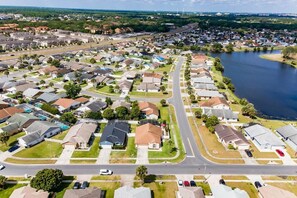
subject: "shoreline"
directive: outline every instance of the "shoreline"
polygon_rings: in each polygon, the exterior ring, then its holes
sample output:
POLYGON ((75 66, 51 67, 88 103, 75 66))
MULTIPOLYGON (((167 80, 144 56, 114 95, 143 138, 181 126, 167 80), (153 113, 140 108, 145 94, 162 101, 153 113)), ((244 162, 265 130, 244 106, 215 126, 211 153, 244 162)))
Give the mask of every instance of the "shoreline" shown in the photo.
POLYGON ((284 59, 281 54, 263 54, 259 56, 260 58, 271 61, 278 62, 284 64, 286 64, 294 68, 297 68, 297 59, 284 59), (295 64, 293 63, 294 61, 295 63, 295 64))

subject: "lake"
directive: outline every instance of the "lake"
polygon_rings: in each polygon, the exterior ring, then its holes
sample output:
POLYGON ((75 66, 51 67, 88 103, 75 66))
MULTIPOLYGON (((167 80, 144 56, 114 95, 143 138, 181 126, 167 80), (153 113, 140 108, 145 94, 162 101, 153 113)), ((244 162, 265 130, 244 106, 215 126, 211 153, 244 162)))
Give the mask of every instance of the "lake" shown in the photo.
MULTIPOLYGON (((251 52, 247 53, 241 52, 235 52, 231 54, 221 53, 223 54, 212 54, 213 57, 219 57, 225 69, 224 76, 231 78, 236 89, 235 94, 239 97, 248 99, 248 101, 254 104, 259 114, 265 117, 276 119, 297 120, 297 69, 294 68, 288 65, 263 59, 258 56, 265 52, 251 52)), ((280 53, 280 51, 275 51, 271 53, 280 53)))

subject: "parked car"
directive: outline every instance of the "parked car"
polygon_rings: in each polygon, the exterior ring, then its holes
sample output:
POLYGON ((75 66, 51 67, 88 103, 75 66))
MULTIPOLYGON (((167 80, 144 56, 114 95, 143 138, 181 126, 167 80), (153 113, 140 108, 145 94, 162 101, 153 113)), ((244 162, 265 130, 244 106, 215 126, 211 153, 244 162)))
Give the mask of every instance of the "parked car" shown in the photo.
POLYGON ((281 150, 277 149, 276 148, 276 152, 277 152, 279 156, 284 157, 284 154, 281 150))
POLYGON ((79 189, 80 187, 80 182, 75 182, 73 188, 74 189, 79 189))
POLYGON ((225 179, 220 179, 219 182, 219 184, 226 185, 225 181, 223 180, 225 179))
POLYGON ((190 186, 192 187, 196 187, 197 186, 195 181, 191 180, 193 181, 190 181, 190 186))
POLYGON ((178 180, 178 184, 179 186, 183 186, 183 181, 182 180, 178 180))
POLYGON ((13 152, 19 148, 21 147, 17 144, 13 146, 8 149, 9 152, 13 152))
POLYGON ((0 170, 2 170, 6 167, 4 165, 0 165, 0 170))
POLYGON ((189 187, 190 185, 189 181, 184 181, 184 185, 185 187, 189 187))
POLYGON ((99 173, 101 174, 99 175, 111 175, 114 173, 110 170, 106 169, 100 169, 99 173))
POLYGON ((254 183, 256 188, 258 188, 262 187, 261 183, 258 181, 257 181, 254 183))
POLYGON ((252 152, 248 149, 245 149, 245 151, 248 157, 253 157, 253 156, 252 152))
POLYGON ((85 189, 88 188, 89 184, 87 181, 84 181, 81 186, 81 189, 85 189))

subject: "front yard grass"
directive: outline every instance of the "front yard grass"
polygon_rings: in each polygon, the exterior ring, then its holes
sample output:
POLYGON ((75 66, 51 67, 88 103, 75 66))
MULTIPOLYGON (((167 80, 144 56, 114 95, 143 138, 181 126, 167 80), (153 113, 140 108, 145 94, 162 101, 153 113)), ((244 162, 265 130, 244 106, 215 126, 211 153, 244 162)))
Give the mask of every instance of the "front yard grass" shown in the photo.
POLYGON ((25 158, 58 158, 62 152, 63 149, 61 144, 54 142, 44 141, 30 148, 27 148, 13 155, 16 157, 25 158))
POLYGON ((249 180, 246 176, 242 176, 230 175, 224 175, 223 174, 222 179, 227 180, 249 180))
POLYGON ((126 149, 127 150, 119 151, 112 151, 111 154, 111 159, 117 161, 122 159, 123 158, 136 158, 137 156, 137 150, 135 146, 135 139, 134 137, 130 137, 129 139, 128 137, 128 143, 126 149))
POLYGON ((15 190, 24 186, 27 186, 24 184, 5 184, 4 189, 1 189, 0 192, 0 197, 3 198, 9 198, 10 196, 13 192, 15 190))
POLYGON ((16 164, 55 164, 57 160, 23 160, 11 158, 8 158, 4 161, 6 162, 16 164))
POLYGON ((92 143, 91 147, 89 151, 79 151, 75 150, 72 155, 72 158, 97 158, 99 154, 100 150, 99 145, 100 137, 96 137, 93 141, 93 145, 92 143))
POLYGON ((171 91, 167 91, 168 93, 169 94, 164 94, 161 92, 143 92, 131 91, 133 92, 129 92, 129 95, 132 97, 139 97, 154 98, 170 98, 172 96, 172 92, 171 91))
POLYGON ((226 182, 226 185, 233 188, 238 188, 247 192, 250 198, 258 198, 258 193, 256 189, 252 183, 238 182, 226 182))
POLYGON ((211 190, 209 184, 204 182, 196 182, 196 184, 197 186, 202 188, 204 193, 204 195, 211 195, 211 190))
POLYGON ((93 87, 89 88, 88 91, 89 91, 105 95, 117 96, 121 95, 117 93, 110 93, 109 90, 109 86, 104 86, 104 87, 97 89, 93 87))
POLYGON ((52 139, 61 140, 63 140, 67 134, 69 130, 65 130, 67 131, 64 131, 52 137, 52 139))
POLYGON ((91 182, 90 185, 90 187, 97 187, 102 189, 100 190, 104 190, 106 191, 106 195, 105 198, 113 198, 114 196, 114 191, 119 188, 121 187, 121 183, 119 182, 91 182))
POLYGON ((97 175, 95 176, 94 176, 90 179, 93 180, 121 180, 121 176, 119 175, 97 175))
POLYGON ((177 192, 178 190, 177 183, 175 182, 165 182, 161 184, 162 183, 156 182, 150 183, 146 183, 142 185, 141 184, 140 182, 134 182, 134 187, 141 187, 141 186, 145 187, 149 187, 153 193, 153 196, 151 197, 158 198, 171 197, 175 197, 176 190, 177 192))
POLYGON ((1 143, 0 144, 0 150, 4 152, 6 151, 12 146, 18 142, 18 140, 17 139, 25 135, 25 132, 20 132, 22 133, 13 134, 15 135, 10 136, 9 141, 8 139, 7 144, 1 143))

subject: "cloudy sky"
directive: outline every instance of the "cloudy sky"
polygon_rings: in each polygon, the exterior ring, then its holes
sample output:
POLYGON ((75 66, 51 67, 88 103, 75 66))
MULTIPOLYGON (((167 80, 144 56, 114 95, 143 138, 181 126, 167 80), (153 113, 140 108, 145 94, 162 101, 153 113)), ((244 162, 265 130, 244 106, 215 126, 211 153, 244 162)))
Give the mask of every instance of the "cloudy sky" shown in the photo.
POLYGON ((273 13, 297 13, 297 0, 0 0, 0 5, 23 6, 34 6, 49 7, 72 8, 80 8, 103 9, 126 10, 137 10, 168 11, 184 11, 211 12, 232 12, 273 13))

